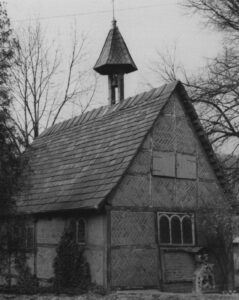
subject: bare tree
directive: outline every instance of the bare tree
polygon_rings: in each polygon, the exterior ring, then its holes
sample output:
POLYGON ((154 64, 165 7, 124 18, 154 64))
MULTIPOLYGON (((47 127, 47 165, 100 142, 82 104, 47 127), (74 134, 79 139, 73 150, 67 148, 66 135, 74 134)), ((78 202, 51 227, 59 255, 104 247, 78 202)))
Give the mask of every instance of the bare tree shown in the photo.
POLYGON ((184 6, 188 8, 190 12, 199 13, 205 17, 206 25, 211 25, 224 33, 224 38, 221 53, 216 57, 207 61, 206 66, 200 69, 196 75, 191 74, 185 70, 176 58, 176 51, 170 54, 160 53, 157 54, 157 65, 155 62, 154 72, 162 79, 168 81, 176 79, 180 79, 187 87, 191 98, 195 105, 203 125, 215 149, 222 152, 225 151, 232 154, 224 157, 226 167, 231 179, 237 181, 239 177, 239 84, 239 56, 238 52, 239 40, 239 0, 233 0, 224 1, 220 0, 182 0, 184 6))
POLYGON ((218 29, 227 32, 234 35, 235 34, 238 38, 237 34, 239 30, 239 0, 225 0, 227 1, 221 0, 182 0, 182 4, 187 8, 190 9, 190 12, 199 13, 205 18, 207 25, 213 25, 218 29))
POLYGON ((30 25, 25 29, 21 29, 17 37, 18 43, 16 58, 16 64, 11 68, 12 78, 12 94, 14 99, 12 108, 14 112, 14 116, 16 125, 24 140, 27 147, 32 140, 39 135, 40 131, 45 128, 53 125, 65 115, 79 114, 88 108, 94 96, 96 85, 96 79, 86 67, 86 37, 82 36, 79 38, 75 30, 70 50, 70 54, 62 53, 52 40, 50 43, 45 37, 46 35, 39 23, 34 26, 30 25))
MULTIPOLYGON (((211 138, 212 143, 222 148, 226 147, 231 150, 231 156, 238 157, 239 151, 239 69, 238 56, 239 36, 239 0, 229 0, 225 1, 219 0, 184 0, 183 4, 188 8, 190 12, 201 14, 205 19, 207 25, 211 25, 218 30, 224 33, 223 49, 220 55, 209 62, 205 73, 199 76, 189 83, 193 91, 192 96, 194 101, 201 104, 203 116, 201 118, 208 133, 211 138)), ((230 158, 227 164, 231 173, 231 177, 236 181, 238 180, 239 172, 238 164, 239 160, 230 158)))
POLYGON ((160 51, 156 49, 156 54, 155 52, 156 59, 154 59, 151 63, 149 67, 149 69, 152 73, 156 74, 157 78, 164 82, 168 82, 173 81, 179 78, 181 78, 185 79, 187 73, 182 64, 178 61, 177 56, 177 48, 176 44, 171 48, 166 48, 164 52, 160 52, 160 51))

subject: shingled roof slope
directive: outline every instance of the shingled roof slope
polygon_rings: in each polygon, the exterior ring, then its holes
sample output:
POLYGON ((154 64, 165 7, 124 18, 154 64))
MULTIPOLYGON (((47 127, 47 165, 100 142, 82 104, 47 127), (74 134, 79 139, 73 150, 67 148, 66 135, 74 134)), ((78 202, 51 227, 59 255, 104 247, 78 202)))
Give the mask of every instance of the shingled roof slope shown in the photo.
POLYGON ((184 88, 180 82, 175 82, 127 99, 120 103, 113 106, 107 106, 96 109, 64 122, 55 125, 44 132, 34 141, 28 154, 30 158, 25 177, 25 185, 18 197, 17 203, 20 210, 26 213, 37 213, 63 210, 84 209, 98 209, 110 193, 117 185, 137 153, 147 134, 173 92, 176 90, 182 98, 182 102, 191 120, 219 180, 224 190, 226 189, 226 182, 211 146, 203 130, 194 108, 184 88))
POLYGON ((26 183, 17 202, 19 209, 27 213, 34 213, 84 208, 97 208, 116 185, 132 160, 147 133, 178 83, 175 82, 125 100, 117 105, 103 107, 56 125, 46 131, 33 142, 29 155, 28 171, 25 175, 26 183))

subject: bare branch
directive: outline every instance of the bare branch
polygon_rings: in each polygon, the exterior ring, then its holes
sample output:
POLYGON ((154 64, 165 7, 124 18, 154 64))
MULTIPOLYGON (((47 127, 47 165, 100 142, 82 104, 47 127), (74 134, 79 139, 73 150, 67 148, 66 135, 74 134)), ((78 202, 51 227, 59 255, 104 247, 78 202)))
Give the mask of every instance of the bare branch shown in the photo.
POLYGON ((75 30, 68 63, 63 60, 67 55, 63 55, 53 41, 46 40, 46 35, 38 22, 34 27, 31 23, 27 28, 21 30, 18 37, 19 43, 17 54, 15 59, 16 63, 11 70, 12 78, 11 87, 11 92, 14 99, 14 113, 15 113, 19 131, 24 138, 26 145, 29 145, 32 139, 38 136, 42 129, 55 124, 59 119, 60 115, 64 115, 63 110, 68 111, 72 110, 77 98, 80 104, 84 98, 85 104, 82 103, 82 107, 88 107, 94 95, 96 81, 91 85, 92 79, 88 81, 89 73, 85 68, 85 48, 86 38, 82 37, 80 40, 75 30), (79 99, 80 95, 82 99, 79 99))

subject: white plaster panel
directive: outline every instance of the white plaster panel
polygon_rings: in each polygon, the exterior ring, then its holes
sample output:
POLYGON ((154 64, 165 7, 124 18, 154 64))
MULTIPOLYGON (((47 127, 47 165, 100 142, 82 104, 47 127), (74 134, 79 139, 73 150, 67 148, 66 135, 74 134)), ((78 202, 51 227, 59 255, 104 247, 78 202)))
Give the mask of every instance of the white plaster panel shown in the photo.
POLYGON ((176 94, 174 94, 172 98, 174 99, 175 105, 175 115, 180 117, 181 116, 186 116, 185 112, 180 100, 178 95, 176 94))
POLYGON ((238 245, 234 245, 233 249, 233 253, 234 269, 234 279, 235 287, 238 288, 239 286, 239 245, 237 244, 238 245))
POLYGON ((175 156, 174 152, 166 152, 154 151, 153 154, 153 175, 160 176, 171 177, 175 177, 175 156))
POLYGON ((198 185, 198 194, 199 192, 198 205, 200 207, 217 207, 224 206, 225 201, 224 196, 221 190, 219 185, 215 182, 206 182, 200 181, 198 185))
POLYGON ((143 145, 141 147, 142 149, 146 149, 147 150, 151 149, 151 145, 152 147, 151 142, 151 138, 150 134, 148 134, 144 142, 143 141, 143 145))
POLYGON ((98 284, 96 285, 105 286, 104 278, 106 277, 106 270, 106 266, 104 266, 104 250, 98 249, 87 249, 84 254, 88 263, 89 263, 91 278, 92 282, 98 284))
POLYGON ((151 152, 149 151, 143 151, 141 150, 137 155, 133 161, 133 162, 128 171, 128 173, 136 174, 139 173, 144 174, 148 174, 150 173, 151 159, 151 152))
POLYGON ((236 239, 236 240, 239 245, 239 216, 233 216, 232 221, 233 219, 233 238, 236 239))
POLYGON ((197 174, 196 173, 196 157, 192 155, 184 154, 179 154, 178 152, 177 157, 177 177, 179 178, 192 179, 196 179, 197 174))
POLYGON ((37 256, 37 277, 39 278, 48 279, 54 276, 53 265, 54 259, 56 255, 56 250, 55 248, 43 247, 38 247, 37 256))
POLYGON ((106 220, 106 215, 99 215, 97 216, 95 215, 86 219, 86 228, 87 232, 86 234, 87 244, 90 245, 105 245, 106 243, 106 236, 105 232, 106 228, 105 224, 106 220))
POLYGON ((133 175, 129 174, 126 174, 117 189, 116 192, 113 197, 112 201, 112 205, 115 206, 146 206, 150 205, 151 202, 150 197, 150 177, 149 175, 141 174, 137 174, 133 175))
POLYGON ((15 257, 13 256, 11 259, 10 271, 11 275, 16 275, 14 276, 18 275, 18 273, 16 269, 15 261, 15 257))
POLYGON ((206 156, 205 152, 202 148, 199 141, 198 142, 197 148, 198 154, 198 177, 204 179, 209 179, 216 180, 216 177, 214 173, 213 169, 208 160, 206 156))
POLYGON ((30 271, 33 275, 34 273, 34 255, 33 253, 29 253, 28 255, 27 253, 27 257, 26 262, 29 268, 30 268, 30 271))
POLYGON ((59 242, 65 227, 65 222, 64 220, 60 218, 56 218, 48 219, 45 218, 43 219, 38 220, 36 227, 37 234, 36 235, 37 243, 52 244, 58 244, 59 242))

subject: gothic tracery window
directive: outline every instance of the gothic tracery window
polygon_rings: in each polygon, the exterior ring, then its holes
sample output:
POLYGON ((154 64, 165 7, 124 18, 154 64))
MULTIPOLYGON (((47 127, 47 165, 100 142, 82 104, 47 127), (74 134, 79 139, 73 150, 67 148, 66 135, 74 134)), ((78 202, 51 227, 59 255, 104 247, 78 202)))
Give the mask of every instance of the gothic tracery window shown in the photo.
POLYGON ((194 218, 193 214, 175 213, 158 213, 158 223, 159 241, 161 244, 174 245, 191 245, 195 244, 194 227, 194 218))

